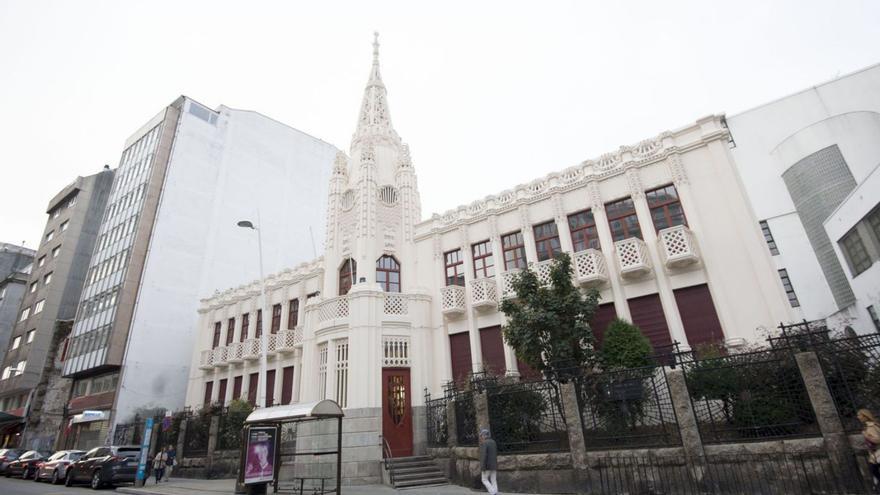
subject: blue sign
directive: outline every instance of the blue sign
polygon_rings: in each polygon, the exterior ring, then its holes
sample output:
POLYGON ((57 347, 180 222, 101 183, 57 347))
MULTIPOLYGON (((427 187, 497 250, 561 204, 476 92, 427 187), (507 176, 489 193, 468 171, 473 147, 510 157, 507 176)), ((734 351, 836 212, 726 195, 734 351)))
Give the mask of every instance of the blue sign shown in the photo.
POLYGON ((153 426, 154 421, 152 417, 145 418, 145 429, 141 446, 140 459, 139 458, 138 468, 136 476, 136 480, 142 481, 145 479, 147 459, 153 426))

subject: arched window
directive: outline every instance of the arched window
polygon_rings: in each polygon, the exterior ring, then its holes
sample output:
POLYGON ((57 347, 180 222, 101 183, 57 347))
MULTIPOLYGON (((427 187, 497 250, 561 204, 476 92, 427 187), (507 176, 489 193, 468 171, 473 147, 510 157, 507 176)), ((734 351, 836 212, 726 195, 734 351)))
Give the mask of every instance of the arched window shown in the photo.
POLYGON ((347 258, 341 265, 339 271, 339 295, 344 295, 348 293, 352 286, 357 275, 357 262, 351 258, 347 258))
POLYGON ((391 256, 385 255, 377 260, 376 267, 376 280, 385 292, 401 292, 400 275, 400 266, 396 259, 391 256))

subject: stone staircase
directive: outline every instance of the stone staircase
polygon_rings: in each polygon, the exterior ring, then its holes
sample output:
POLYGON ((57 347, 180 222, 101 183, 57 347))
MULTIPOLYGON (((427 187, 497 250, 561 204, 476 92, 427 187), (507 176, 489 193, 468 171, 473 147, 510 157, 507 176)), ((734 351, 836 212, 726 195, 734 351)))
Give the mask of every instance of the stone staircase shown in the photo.
POLYGON ((411 456, 386 459, 386 465, 394 488, 399 489, 426 486, 444 485, 449 483, 446 476, 433 459, 429 456, 411 456))

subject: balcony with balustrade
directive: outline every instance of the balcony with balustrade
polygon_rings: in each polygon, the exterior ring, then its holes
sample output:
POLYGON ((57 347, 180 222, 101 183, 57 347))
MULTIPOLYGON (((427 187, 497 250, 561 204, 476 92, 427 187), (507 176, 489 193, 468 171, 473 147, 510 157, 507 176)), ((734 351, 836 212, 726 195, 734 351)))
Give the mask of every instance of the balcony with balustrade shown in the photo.
POLYGON ((243 362, 243 352, 244 346, 242 342, 235 342, 227 346, 227 362, 234 364, 243 362))
POLYGON ((406 294, 392 293, 385 293, 384 295, 383 314, 387 316, 407 316, 409 313, 410 296, 406 294))
POLYGON ((203 370, 209 370, 213 369, 213 349, 209 349, 201 351, 200 359, 199 368, 203 370))
POLYGON ((441 300, 441 309, 443 314, 447 316, 455 316, 463 314, 465 311, 465 287, 453 285, 440 288, 441 300))
POLYGON ((649 254, 646 243, 639 238, 631 237, 614 243, 616 254, 621 276, 627 278, 635 278, 643 276, 650 273, 652 267, 649 254))
POLYGON ((217 368, 224 368, 228 367, 228 348, 225 346, 221 346, 213 349, 213 365, 217 368))
POLYGON ((277 349, 279 338, 280 332, 277 334, 269 334, 267 337, 267 355, 274 355, 277 353, 277 349))
POLYGON ((658 232, 658 240, 661 254, 663 257, 665 266, 670 269, 682 267, 699 262, 699 258, 696 247, 696 243, 692 232, 686 225, 680 225, 664 229, 658 232))
POLYGON ((316 303, 315 309, 317 321, 320 326, 330 325, 340 323, 345 323, 349 317, 350 309, 349 299, 347 295, 343 295, 330 298, 326 300, 316 303))
POLYGON ((551 271, 554 260, 552 259, 542 261, 533 263, 530 265, 530 269, 534 272, 540 284, 544 286, 550 285, 551 281, 551 271))
POLYGON ((513 282, 522 270, 516 269, 503 272, 500 274, 501 290, 501 299, 507 299, 517 296, 513 287, 513 282))
POLYGON ((497 281, 493 278, 481 278, 470 281, 471 295, 471 303, 473 307, 480 310, 487 309, 496 309, 498 304, 497 289, 497 281))
POLYGON ((293 352, 297 346, 302 344, 302 327, 295 327, 297 328, 284 330, 275 335, 276 341, 275 351, 281 354, 287 354, 293 352))
POLYGON ((250 338, 241 343, 243 344, 242 358, 247 361, 251 361, 259 359, 261 352, 260 339, 256 338, 250 338))
POLYGON ((576 280, 578 284, 588 287, 596 287, 604 285, 609 280, 608 271, 605 259, 601 251, 594 249, 587 249, 573 254, 573 266, 576 280))

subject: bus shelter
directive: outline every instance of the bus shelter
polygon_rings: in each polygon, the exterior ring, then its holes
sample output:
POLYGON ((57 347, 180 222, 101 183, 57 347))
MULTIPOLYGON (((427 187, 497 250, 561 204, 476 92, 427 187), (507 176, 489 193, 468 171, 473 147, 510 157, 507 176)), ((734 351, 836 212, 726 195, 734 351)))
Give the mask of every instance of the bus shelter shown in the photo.
POLYGON ((305 494, 341 494, 341 464, 343 411, 333 399, 314 402, 277 406, 255 410, 247 417, 244 428, 238 480, 240 491, 251 494, 265 494, 271 484, 274 493, 305 494), (335 455, 335 465, 328 474, 327 469, 318 469, 314 475, 296 474, 297 463, 326 468, 328 463, 312 461, 335 455), (302 428, 312 431, 309 443, 304 446, 297 441, 297 437, 302 428), (282 462, 293 465, 285 471, 293 471, 294 475, 281 480, 282 462), (334 428, 327 423, 336 423, 334 428))

